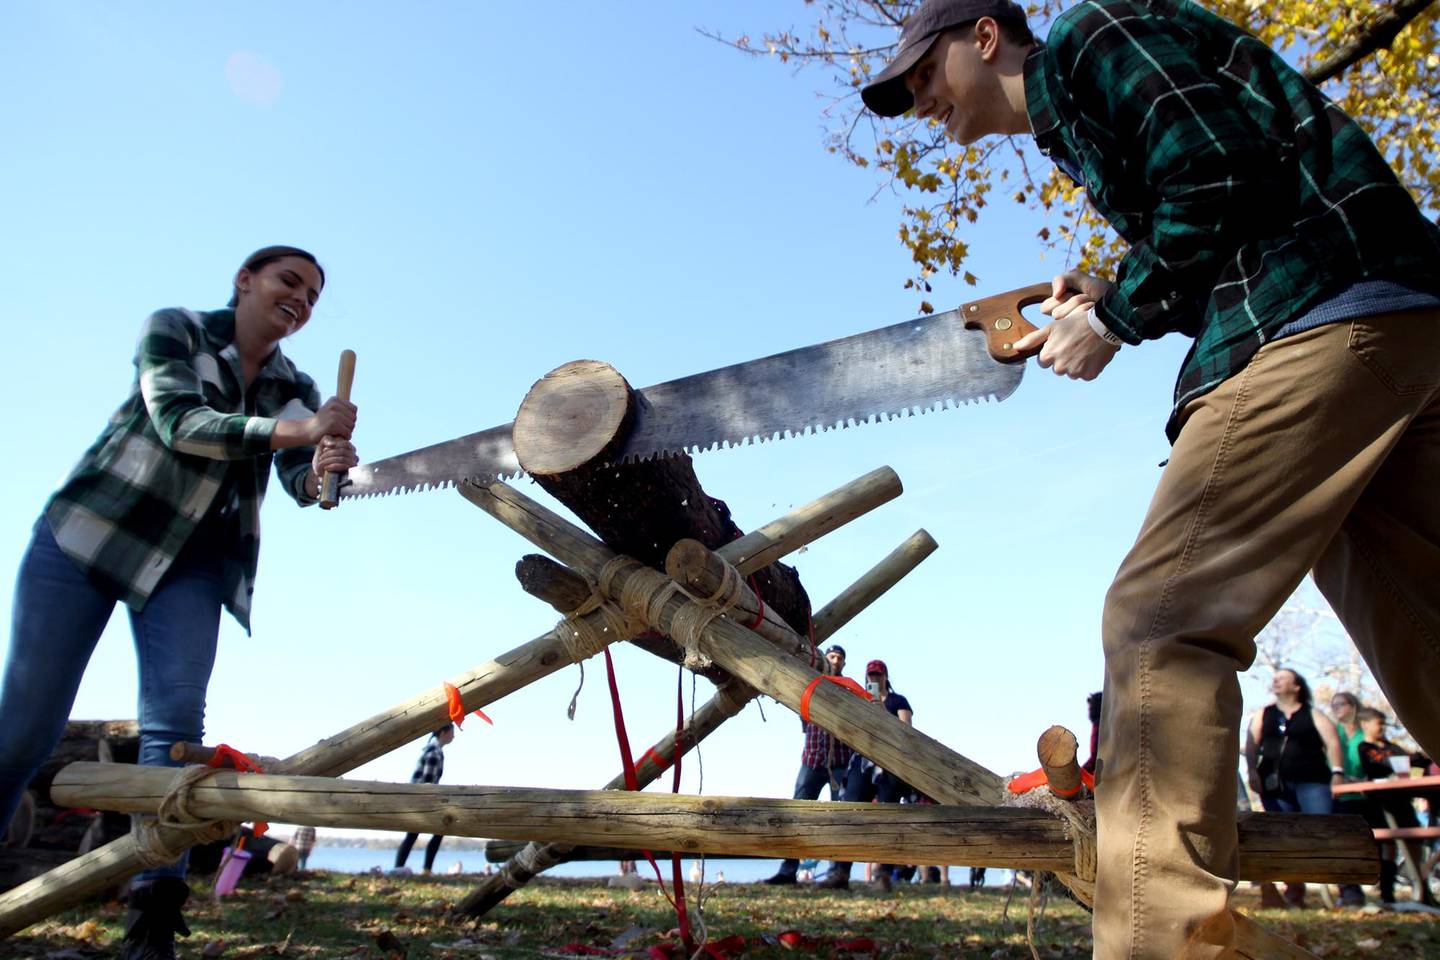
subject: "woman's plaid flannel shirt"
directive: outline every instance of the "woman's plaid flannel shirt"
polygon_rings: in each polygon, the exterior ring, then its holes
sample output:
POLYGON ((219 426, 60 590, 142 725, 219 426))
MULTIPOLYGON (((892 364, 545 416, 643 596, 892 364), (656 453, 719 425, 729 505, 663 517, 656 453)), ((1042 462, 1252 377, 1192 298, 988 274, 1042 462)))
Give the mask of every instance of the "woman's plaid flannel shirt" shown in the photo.
POLYGON ((259 546, 259 510, 274 459, 283 488, 303 506, 313 502, 303 486, 314 448, 302 447, 271 453, 270 441, 278 420, 308 418, 321 404, 315 383, 292 364, 277 347, 246 391, 242 387, 241 361, 234 340, 234 311, 227 309, 205 313, 167 308, 148 317, 135 353, 136 378, 130 395, 45 508, 45 516, 61 549, 97 582, 114 592, 133 609, 141 610, 174 559, 224 488, 237 511, 238 535, 224 564, 226 607, 248 631, 259 546))

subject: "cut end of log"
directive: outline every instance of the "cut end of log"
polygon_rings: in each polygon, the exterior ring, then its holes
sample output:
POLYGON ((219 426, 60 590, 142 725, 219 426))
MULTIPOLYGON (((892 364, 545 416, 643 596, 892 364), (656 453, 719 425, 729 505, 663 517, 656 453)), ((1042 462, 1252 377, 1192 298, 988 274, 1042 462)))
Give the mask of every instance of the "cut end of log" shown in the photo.
POLYGON ((527 555, 517 562, 515 570, 517 580, 526 592, 551 604, 557 612, 568 614, 581 606, 591 596, 591 588, 581 575, 547 557, 532 554, 527 555))
POLYGON ((1037 741, 1037 756, 1046 774, 1052 791, 1063 797, 1073 797, 1081 787, 1080 769, 1077 762, 1078 742, 1074 734, 1062 726, 1057 725, 1049 727, 1037 741))
POLYGON ((633 415, 633 394, 630 386, 612 366, 596 360, 577 360, 556 368, 534 384, 522 402, 513 425, 513 443, 518 463, 531 476, 541 477, 567 473, 605 457, 627 435, 633 415))

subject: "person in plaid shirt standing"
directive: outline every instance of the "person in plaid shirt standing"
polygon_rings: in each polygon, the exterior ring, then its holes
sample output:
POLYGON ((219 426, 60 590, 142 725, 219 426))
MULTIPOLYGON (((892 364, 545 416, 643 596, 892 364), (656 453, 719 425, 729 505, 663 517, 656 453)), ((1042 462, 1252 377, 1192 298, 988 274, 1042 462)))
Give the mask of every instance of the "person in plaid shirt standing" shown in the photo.
MULTIPOLYGON (((794 789, 793 799, 816 800, 828 783, 830 800, 840 800, 845 786, 847 768, 853 753, 851 748, 817 725, 802 721, 802 728, 805 736, 801 766, 794 789)), ((766 879, 764 883, 772 885, 794 885, 797 881, 800 860, 792 858, 783 861, 776 874, 766 879)), ((837 644, 829 647, 825 654, 825 671, 828 675, 843 676, 846 654, 844 648, 837 644)))
MULTIPOLYGON (((258 513, 273 462, 285 492, 303 506, 318 501, 319 476, 357 464, 351 438, 357 408, 334 397, 322 405, 315 383, 281 353, 279 342, 306 325, 325 281, 312 253, 279 245, 253 253, 235 275, 230 307, 206 313, 170 308, 150 315, 142 329, 135 357, 136 377, 130 394, 42 512, 19 568, 8 656, 0 689, 0 823, 8 822, 31 778, 59 742, 86 665, 117 601, 127 605, 138 657, 140 764, 173 765, 168 752, 174 741, 201 741, 206 688, 214 662, 221 609, 228 609, 247 630, 259 545, 258 513)), ((141 873, 132 887, 123 956, 127 960, 170 960, 175 932, 188 933, 180 913, 187 896, 184 855, 175 863, 141 873)))
MULTIPOLYGON (((455 729, 452 723, 444 726, 434 732, 424 748, 411 779, 411 783, 439 784, 443 773, 444 763, 443 748, 453 741, 455 729)), ((418 837, 418 833, 406 833, 398 850, 395 863, 395 871, 402 870, 418 837)), ((426 848, 424 859, 424 870, 426 874, 431 873, 435 859, 444 837, 438 834, 432 836, 426 848)))
MULTIPOLYGON (((1167 433, 1174 447, 1140 532, 1105 600, 1103 631, 1106 668, 1096 780, 1099 853, 1094 925, 1097 958, 1233 956, 1234 926, 1227 902, 1238 870, 1235 813, 1241 697, 1237 677, 1255 658, 1253 639, 1310 571, 1411 732, 1432 755, 1440 748, 1440 496, 1440 236, 1360 127, 1260 40, 1187 0, 1086 0, 1056 18, 1044 43, 1035 41, 1020 7, 1008 0, 926 0, 906 22, 894 60, 861 91, 865 104, 878 114, 929 117, 963 145, 989 134, 1028 135, 1076 183, 1129 246, 1112 281, 1070 270, 1055 279, 1047 326, 1015 343, 1059 375, 1093 380, 1123 346, 1177 332, 1195 340, 1179 376, 1167 433)), ((1061 489, 1034 511, 1080 509, 1097 492, 1061 489)))

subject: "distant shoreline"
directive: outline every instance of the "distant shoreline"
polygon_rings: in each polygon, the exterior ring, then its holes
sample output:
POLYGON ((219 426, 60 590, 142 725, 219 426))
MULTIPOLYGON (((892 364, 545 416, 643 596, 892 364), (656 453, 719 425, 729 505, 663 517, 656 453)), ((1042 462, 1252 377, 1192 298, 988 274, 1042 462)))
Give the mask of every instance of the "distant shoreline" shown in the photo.
MULTIPOLYGON (((394 850, 403 839, 404 833, 396 832, 390 837, 357 837, 329 834, 317 828, 316 846, 335 848, 355 848, 385 850, 394 850)), ((452 837, 447 835, 444 842, 446 848, 453 849, 484 852, 488 839, 465 837, 452 837)), ((288 836, 275 835, 275 839, 285 842, 293 842, 293 833, 288 836)))

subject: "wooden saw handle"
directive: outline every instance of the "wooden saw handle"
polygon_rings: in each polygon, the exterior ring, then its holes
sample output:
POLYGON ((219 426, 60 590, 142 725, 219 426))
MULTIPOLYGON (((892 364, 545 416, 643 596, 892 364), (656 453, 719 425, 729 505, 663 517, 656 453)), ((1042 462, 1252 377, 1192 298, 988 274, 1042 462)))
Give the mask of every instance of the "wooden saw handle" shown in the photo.
POLYGON ((1036 351, 1023 354, 1015 350, 1014 343, 1037 328, 1020 313, 1023 308, 1042 302, 1053 294, 1051 283, 1032 285, 964 304, 960 308, 966 329, 981 329, 986 335, 988 348, 993 358, 1002 363, 1022 362, 1036 351))
MULTIPOLYGON (((340 356, 336 397, 349 403, 354 377, 356 355, 353 350, 345 349, 340 356)), ((327 471, 322 478, 321 483, 320 505, 322 509, 331 509, 339 503, 338 489, 342 475, 327 471)))

